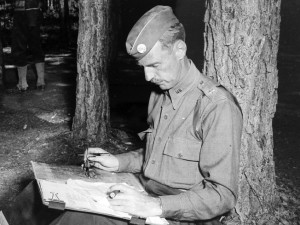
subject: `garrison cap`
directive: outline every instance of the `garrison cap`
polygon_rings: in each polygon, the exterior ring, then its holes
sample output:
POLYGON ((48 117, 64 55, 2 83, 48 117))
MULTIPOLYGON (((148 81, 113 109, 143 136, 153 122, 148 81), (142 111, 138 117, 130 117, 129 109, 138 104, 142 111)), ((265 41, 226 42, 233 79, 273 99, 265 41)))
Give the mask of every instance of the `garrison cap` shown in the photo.
POLYGON ((158 5, 153 8, 144 14, 135 24, 129 33, 126 42, 126 47, 128 54, 133 56, 138 60, 142 59, 148 53, 163 34, 173 25, 179 22, 175 15, 174 15, 171 7, 158 5))

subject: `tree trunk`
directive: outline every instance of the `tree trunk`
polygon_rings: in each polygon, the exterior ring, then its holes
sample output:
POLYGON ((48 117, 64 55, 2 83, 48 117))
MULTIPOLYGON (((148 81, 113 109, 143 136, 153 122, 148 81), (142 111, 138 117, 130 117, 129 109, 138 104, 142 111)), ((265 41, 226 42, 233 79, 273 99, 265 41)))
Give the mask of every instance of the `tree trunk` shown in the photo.
POLYGON ((272 120, 276 110, 278 81, 277 56, 279 41, 280 9, 280 0, 264 0, 250 1, 228 0, 207 0, 207 10, 205 16, 205 50, 204 74, 215 79, 233 93, 240 105, 243 113, 243 128, 241 152, 239 197, 236 211, 242 224, 246 224, 252 221, 267 222, 255 224, 277 224, 271 221, 271 215, 276 199, 274 162, 273 157, 273 139, 272 120))
POLYGON ((110 115, 109 108, 108 85, 108 70, 110 61, 108 56, 110 56, 110 38, 109 36, 111 27, 110 23, 111 9, 112 1, 108 0, 83 0, 79 2, 79 26, 78 41, 77 64, 78 75, 77 80, 76 107, 75 116, 73 122, 73 129, 74 137, 77 138, 86 139, 91 142, 102 142, 106 139, 110 129, 110 115))

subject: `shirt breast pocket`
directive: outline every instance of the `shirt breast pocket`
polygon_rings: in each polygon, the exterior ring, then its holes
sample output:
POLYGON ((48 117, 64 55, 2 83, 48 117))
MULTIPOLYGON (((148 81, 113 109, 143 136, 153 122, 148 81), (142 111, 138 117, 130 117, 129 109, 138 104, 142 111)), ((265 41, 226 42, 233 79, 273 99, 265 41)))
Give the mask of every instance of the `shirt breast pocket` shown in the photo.
POLYGON ((201 141, 191 140, 183 138, 169 138, 166 144, 164 149, 162 166, 164 169, 164 177, 167 183, 171 186, 181 188, 189 188, 200 180, 201 176, 199 168, 199 156, 202 143, 201 141))

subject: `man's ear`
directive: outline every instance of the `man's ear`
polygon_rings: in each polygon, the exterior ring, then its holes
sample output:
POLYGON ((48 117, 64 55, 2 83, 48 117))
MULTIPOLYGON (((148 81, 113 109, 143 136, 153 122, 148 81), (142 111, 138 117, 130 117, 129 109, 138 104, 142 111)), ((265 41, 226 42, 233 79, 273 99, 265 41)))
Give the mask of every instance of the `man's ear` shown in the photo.
POLYGON ((183 59, 186 55, 187 47, 186 43, 182 40, 177 40, 174 45, 174 47, 175 53, 178 59, 183 59))

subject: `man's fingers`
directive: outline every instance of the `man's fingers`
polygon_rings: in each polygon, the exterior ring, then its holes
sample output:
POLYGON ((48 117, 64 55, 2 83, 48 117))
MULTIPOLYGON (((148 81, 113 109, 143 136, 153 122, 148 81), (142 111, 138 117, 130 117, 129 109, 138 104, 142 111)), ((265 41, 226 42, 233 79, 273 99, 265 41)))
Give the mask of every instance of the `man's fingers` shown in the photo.
POLYGON ((108 152, 101 148, 91 148, 90 146, 87 150, 88 154, 99 153, 108 153, 108 152))
POLYGON ((101 163, 97 162, 92 162, 95 164, 93 166, 95 167, 103 170, 112 172, 116 170, 115 168, 107 167, 102 165, 101 163))
POLYGON ((140 193, 141 192, 136 189, 136 188, 125 183, 119 183, 115 185, 114 185, 109 188, 109 191, 120 191, 120 192, 125 194, 128 195, 135 195, 140 193))
POLYGON ((108 153, 108 152, 101 148, 93 148, 89 147, 89 148, 85 150, 84 155, 84 161, 87 160, 88 157, 91 156, 96 153, 108 153))
POLYGON ((118 183, 119 184, 112 185, 110 188, 111 191, 116 190, 121 190, 119 191, 126 193, 124 192, 128 192, 132 191, 133 188, 130 186, 126 184, 118 183))
POLYGON ((134 215, 137 215, 138 213, 138 209, 133 205, 131 200, 127 198, 128 196, 120 194, 118 194, 113 200, 109 200, 110 204, 110 208, 111 208, 116 211, 119 211, 127 213, 134 215))

